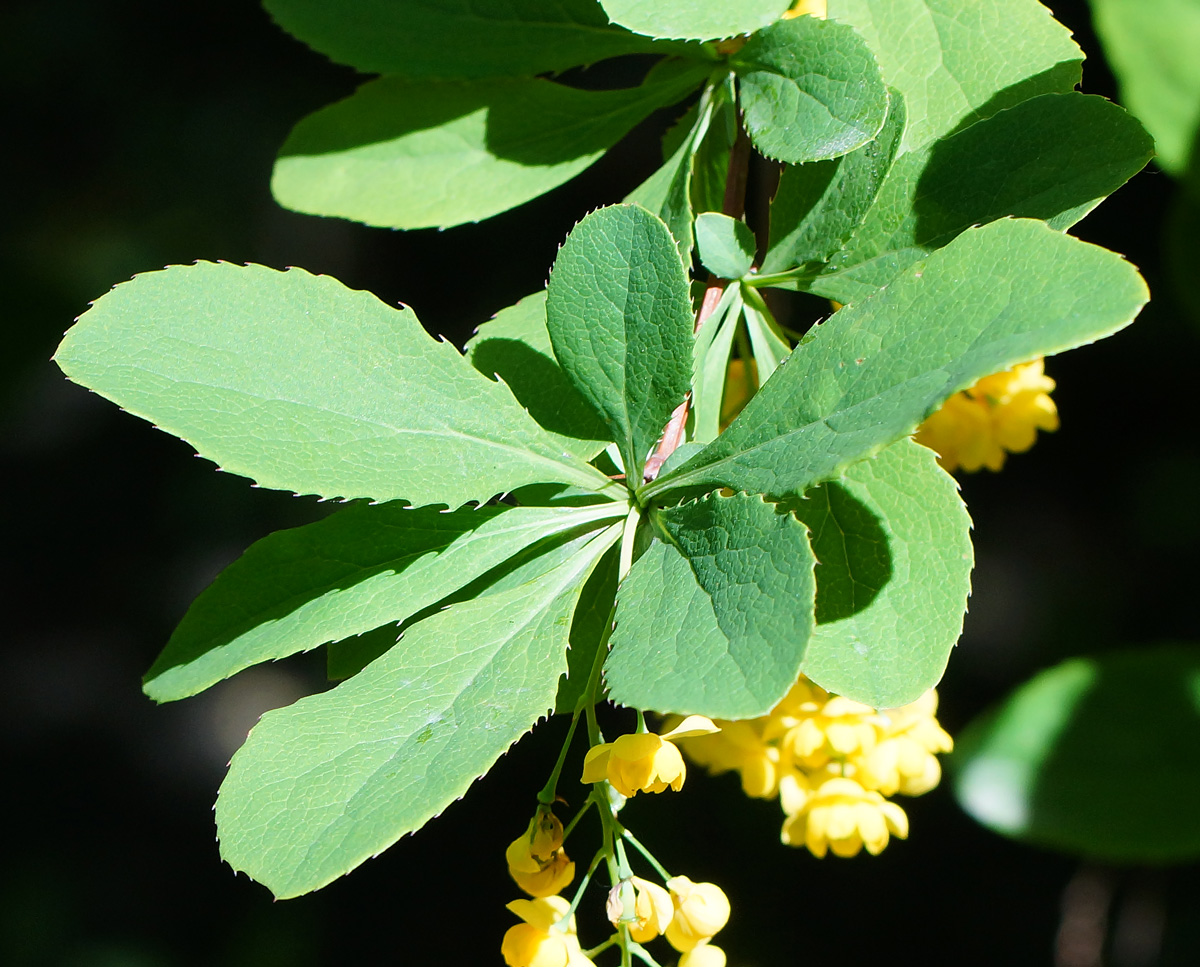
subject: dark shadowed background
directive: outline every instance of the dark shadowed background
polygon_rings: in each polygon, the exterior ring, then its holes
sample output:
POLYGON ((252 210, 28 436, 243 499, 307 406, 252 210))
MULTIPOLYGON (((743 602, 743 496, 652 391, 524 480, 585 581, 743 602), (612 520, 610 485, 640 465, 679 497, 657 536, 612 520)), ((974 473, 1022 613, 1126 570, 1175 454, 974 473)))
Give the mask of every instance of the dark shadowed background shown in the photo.
MULTIPOLYGON (((496 964, 515 889, 506 876, 503 848, 523 827, 564 730, 561 721, 539 727, 436 823, 317 895, 281 902, 219 862, 210 807, 228 759, 260 712, 324 686, 321 652, 247 672, 193 700, 156 708, 139 693, 140 678, 195 594, 254 539, 326 512, 317 502, 255 489, 193 456, 189 448, 70 383, 48 361, 62 333, 90 301, 137 272, 202 258, 301 266, 414 307, 427 326, 460 342, 494 311, 541 287, 560 241, 583 211, 619 199, 653 168, 664 117, 655 118, 581 178, 529 205, 475 227, 401 233, 293 214, 274 205, 267 188, 274 152, 298 118, 354 89, 356 77, 276 30, 255 3, 162 4, 143 0, 13 0, 1 15, 4 353, 0 353, 0 487, 4 493, 0 723, 9 792, 0 799, 0 964, 105 967, 187 965, 496 964)), ((966 476, 962 486, 976 526, 978 565, 966 631, 942 687, 942 721, 952 733, 1018 681, 1067 655, 1169 639, 1200 640, 1195 561, 1200 544, 1200 440, 1194 426, 1199 326, 1170 298, 1160 250, 1173 183, 1151 167, 1081 224, 1076 234, 1126 254, 1145 274, 1156 299, 1128 332, 1048 362, 1064 427, 996 475, 966 476)), ((1116 967, 1200 964, 1200 869, 1107 870, 996 838, 961 814, 946 788, 905 803, 913 834, 877 858, 819 860, 779 845, 779 805, 745 800, 734 777, 693 777, 682 794, 635 799, 625 815, 672 870, 724 885, 735 915, 720 939, 734 966, 791 963, 1053 964, 1065 896, 1071 917, 1087 916, 1089 898, 1115 889, 1109 962, 1116 967)), ((1087 51, 1085 91, 1116 96, 1081 2, 1050 4, 1087 51)), ((1137 762, 1113 762, 1114 782, 1136 781, 1137 762)))

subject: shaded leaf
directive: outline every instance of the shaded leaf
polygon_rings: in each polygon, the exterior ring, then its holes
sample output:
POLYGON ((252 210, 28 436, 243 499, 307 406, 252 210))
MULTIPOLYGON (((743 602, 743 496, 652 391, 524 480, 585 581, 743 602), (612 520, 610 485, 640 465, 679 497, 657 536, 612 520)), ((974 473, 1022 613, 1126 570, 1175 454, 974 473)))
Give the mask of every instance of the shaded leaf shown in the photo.
POLYGON ((432 508, 409 509, 394 504, 350 506, 315 524, 277 532, 255 543, 196 599, 147 675, 143 690, 158 702, 186 698, 247 667, 370 631, 386 623, 398 623, 442 599, 543 538, 625 514, 623 505, 595 508, 480 508, 444 513, 432 508))
POLYGON ((541 427, 556 438, 564 450, 584 460, 592 460, 610 441, 607 428, 594 408, 574 387, 555 359, 546 325, 544 289, 497 313, 493 319, 480 326, 465 348, 467 357, 475 368, 489 377, 498 376, 541 427))
POLYGON ((321 0, 264 0, 264 7, 284 30, 335 60, 369 73, 450 79, 537 75, 625 54, 655 51, 661 46, 646 38, 612 26, 594 0, 521 0, 517 3, 483 4, 465 0, 343 0, 335 5, 321 0))
POLYGON ((1073 659, 1043 672, 1018 688, 996 709, 972 723, 960 737, 954 758, 955 794, 965 810, 984 825, 1007 836, 1106 861, 1126 863, 1181 862, 1200 858, 1200 829, 1194 806, 1200 794, 1200 645, 1168 644, 1073 659))
POLYGON ((634 565, 619 589, 615 628, 605 673, 612 701, 643 709, 734 719, 766 714, 796 681, 813 624, 814 560, 804 524, 755 495, 738 494, 728 497, 713 494, 691 503, 655 512, 662 540, 656 539, 634 565))
POLYGON ((567 628, 583 582, 598 559, 621 533, 617 524, 548 575, 505 592, 458 604, 414 625, 394 647, 353 678, 327 691, 265 714, 233 759, 215 806, 222 857, 284 899, 321 888, 420 827, 456 799, 553 705, 558 678, 566 668, 567 628))
POLYGON ((1071 39, 1070 30, 1054 20, 1050 10, 1036 0, 828 0, 828 18, 853 26, 875 53, 886 83, 903 94, 910 119, 899 154, 918 148, 966 124, 1040 94, 1071 91, 1080 82, 1083 53, 1071 39))
MULTIPOLYGON (((573 616, 569 637, 568 668, 559 684, 555 705, 556 712, 572 713, 585 692, 598 648, 612 618, 620 562, 619 547, 613 547, 595 568, 583 589, 573 616)), ((603 698, 603 682, 598 697, 603 698)))
POLYGON ((876 295, 841 310, 807 337, 720 436, 679 469, 642 487, 643 499, 675 491, 722 486, 779 496, 799 493, 908 434, 947 397, 983 377, 1029 359, 1085 344, 1126 326, 1149 297, 1137 271, 1117 255, 1058 233, 1036 220, 1002 220, 967 232, 904 272, 876 295))
POLYGON ((602 208, 583 219, 566 239, 552 270, 547 291, 547 326, 557 359, 576 388, 602 415, 618 445, 629 480, 640 480, 643 463, 673 411, 690 388, 693 320, 687 280, 672 236, 660 219, 635 204, 602 208))
POLYGON ((1039 96, 967 127, 953 136, 899 158, 868 214, 847 245, 830 260, 829 275, 810 284, 810 290, 846 303, 887 283, 901 269, 943 245, 969 227, 1007 216, 1040 218, 1059 230, 1070 227, 1144 166, 1153 154, 1153 143, 1136 119, 1104 98, 1072 93, 1039 96))
POLYGON ((470 82, 413 81, 389 76, 367 83, 348 98, 314 113, 297 125, 282 148, 272 177, 272 191, 281 205, 310 214, 338 216, 377 226, 408 229, 451 226, 485 219, 531 200, 581 173, 649 113, 685 97, 707 74, 703 64, 658 83, 627 90, 587 91, 536 78, 499 78, 470 82))
POLYGON ((906 117, 902 95, 893 90, 890 96, 887 120, 876 138, 860 148, 836 159, 784 167, 770 210, 770 243, 760 271, 765 274, 781 271, 810 262, 824 262, 841 248, 869 211, 893 163, 905 125, 906 117))
POLYGON ((65 337, 55 359, 68 376, 189 443, 224 469, 253 478, 262 486, 324 496, 458 506, 532 483, 562 482, 600 490, 610 484, 602 474, 568 454, 537 426, 504 386, 485 379, 451 345, 429 337, 410 309, 394 310, 369 293, 348 289, 332 278, 293 269, 282 273, 261 266, 203 262, 140 275, 97 300, 65 337))
POLYGON ((969 590, 973 553, 969 535, 970 521, 953 478, 940 469, 933 452, 907 439, 882 450, 875 458, 852 464, 841 479, 823 484, 789 505, 809 527, 817 565, 816 627, 804 657, 803 672, 826 689, 879 709, 911 703, 939 681, 961 630, 969 590))

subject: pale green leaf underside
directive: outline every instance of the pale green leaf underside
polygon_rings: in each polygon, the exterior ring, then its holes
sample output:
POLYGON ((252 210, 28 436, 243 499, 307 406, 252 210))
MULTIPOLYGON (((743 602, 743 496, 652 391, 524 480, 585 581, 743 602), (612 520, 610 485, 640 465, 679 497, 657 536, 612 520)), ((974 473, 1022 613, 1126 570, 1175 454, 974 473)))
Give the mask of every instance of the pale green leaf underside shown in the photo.
POLYGON ((1156 141, 1158 163, 1167 171, 1178 177, 1197 164, 1197 146, 1200 141, 1200 4, 1194 0, 1091 0, 1095 28, 1104 44, 1107 59, 1120 83, 1122 103, 1144 122, 1156 141))
POLYGON ((736 719, 765 714, 780 700, 796 680, 813 625, 814 561, 804 525, 756 495, 738 494, 728 497, 715 494, 658 513, 668 539, 655 540, 633 567, 619 589, 616 622, 605 673, 612 701, 642 709, 736 719))
POLYGON ((323 496, 459 506, 532 483, 559 482, 601 489, 608 483, 602 474, 567 453, 537 426, 504 386, 475 371, 451 344, 430 338, 410 309, 394 310, 369 293, 348 289, 336 280, 297 269, 281 272, 264 267, 203 262, 140 275, 97 300, 66 336, 55 359, 69 377, 186 441, 227 471, 250 477, 261 486, 323 496))
POLYGON ((677 0, 671 3, 652 3, 645 0, 600 0, 601 5, 613 22, 637 33, 659 38, 705 40, 721 39, 754 32, 778 19, 789 7, 791 0, 677 0))
POLYGON ((846 466, 907 435, 947 397, 988 375, 1029 359, 1092 342, 1129 324, 1149 296, 1137 271, 1117 255, 1062 234, 1037 221, 1006 219, 968 231, 904 272, 878 294, 837 312, 792 353, 731 425, 713 443, 677 471, 644 487, 646 497, 678 489, 725 487, 775 495, 795 494, 840 473, 846 466))
POLYGON ((659 218, 637 205, 617 205, 597 210, 581 220, 564 243, 549 278, 546 307, 547 325, 556 357, 573 384, 603 417, 619 447, 630 480, 640 479, 642 465, 669 418, 690 387, 693 319, 687 280, 673 237, 659 218))
POLYGON ((565 670, 568 627, 581 585, 598 558, 619 534, 619 525, 541 579, 496 594, 455 605, 412 626, 398 644, 351 679, 328 691, 265 714, 233 759, 215 806, 222 857, 284 899, 323 887, 418 828, 455 800, 553 705, 559 677, 565 670))
POLYGON ((754 35, 730 61, 740 78, 741 101, 746 128, 756 148, 767 157, 793 164, 830 159, 847 153, 875 138, 882 126, 888 109, 888 94, 874 55, 852 28, 841 24, 806 16, 778 22, 754 35))
POLYGON ((946 139, 907 154, 897 161, 865 219, 848 243, 830 262, 830 274, 810 284, 811 291, 845 302, 887 283, 897 272, 974 224, 983 224, 1008 215, 1038 218, 1061 230, 1071 226, 1144 166, 1153 154, 1153 143, 1136 119, 1106 99, 1073 93, 1038 96, 974 124, 946 139))
POLYGON ((1053 20, 1050 10, 1035 0, 828 0, 828 18, 854 26, 875 53, 887 85, 901 90, 911 118, 902 143, 901 153, 924 145, 962 125, 1039 94, 1070 91, 1080 80, 1083 55, 1065 27, 1053 20))
POLYGON ((765 274, 782 271, 811 262, 824 262, 840 249, 870 210, 892 166, 906 122, 903 96, 893 90, 890 96, 887 120, 877 137, 862 147, 837 159, 784 167, 777 191, 770 206, 770 243, 760 271, 765 274))
POLYGON ((144 691, 159 702, 190 696, 245 668, 373 630, 386 623, 402 621, 456 591, 540 539, 623 514, 621 505, 596 508, 480 508, 445 513, 429 508, 408 509, 394 504, 352 506, 314 524, 274 533, 252 545, 240 559, 225 569, 192 605, 146 677, 144 691))
POLYGON ((349 98, 318 111, 298 124, 281 150, 272 179, 272 192, 282 205, 305 213, 342 217, 377 226, 407 229, 451 226, 485 219, 531 200, 581 173, 650 112, 683 98, 703 80, 709 67, 700 63, 692 70, 673 74, 668 80, 629 90, 585 91, 538 78, 497 78, 472 82, 413 81, 389 76, 365 84, 349 98))
POLYGON ((704 212, 697 216, 695 224, 696 245, 701 261, 705 268, 719 278, 735 280, 739 279, 749 271, 755 255, 755 239, 753 233, 745 222, 717 212, 704 212))
POLYGON ((803 672, 820 686, 876 708, 896 707, 913 701, 939 681, 961 630, 969 590, 973 553, 969 535, 970 521, 954 480, 937 465, 934 453, 909 440, 902 440, 869 459, 852 464, 840 479, 823 484, 797 503, 796 513, 810 528, 817 564, 817 624, 804 657, 803 672), (878 529, 856 527, 853 513, 847 514, 847 496, 871 514, 878 529), (880 573, 879 560, 887 561, 886 571, 880 573))
POLYGON ((1014 691, 999 707, 972 723, 959 738, 954 758, 955 794, 965 810, 986 826, 1005 835, 1076 854, 1119 864, 1156 864, 1200 858, 1200 831, 1195 806, 1200 793, 1200 644, 1165 644, 1072 659, 1043 672, 1014 691), (1136 763, 1136 772, 1119 782, 1114 773, 1115 763, 1136 763))
POLYGON ((565 451, 590 462, 611 440, 607 429, 592 405, 577 391, 555 359, 546 323, 545 303, 546 295, 544 290, 521 299, 518 303, 499 311, 494 318, 480 326, 465 348, 467 357, 476 369, 488 376, 498 376, 508 387, 518 401, 547 433, 551 434, 565 451))
POLYGON ((499 76, 529 76, 592 63, 609 57, 658 49, 650 39, 611 26, 595 0, 520 0, 514 3, 480 3, 473 0, 328 0, 264 0, 264 6, 282 28, 335 61, 353 66, 362 72, 437 78, 477 78, 499 76))

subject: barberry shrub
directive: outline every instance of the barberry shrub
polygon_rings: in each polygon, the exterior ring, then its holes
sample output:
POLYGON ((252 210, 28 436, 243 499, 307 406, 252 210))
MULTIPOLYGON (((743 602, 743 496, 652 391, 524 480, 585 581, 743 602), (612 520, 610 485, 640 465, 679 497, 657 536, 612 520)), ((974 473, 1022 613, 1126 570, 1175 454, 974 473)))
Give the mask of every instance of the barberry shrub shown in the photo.
MULTIPOLYGON (((720 888, 669 873, 617 818, 626 796, 680 789, 687 769, 675 742, 714 771, 737 770, 751 795, 781 797, 784 841, 846 856, 908 834, 906 814, 884 797, 931 789, 950 740, 933 719, 933 694, 962 626, 972 562, 968 515, 938 455, 910 438, 944 404, 985 381, 1111 334, 1132 322, 1149 295, 1134 266, 1066 231, 1149 161, 1153 144, 1138 122, 1106 99, 1080 93, 1082 51, 1037 0, 771 0, 443 2, 265 0, 278 25, 331 58, 372 76, 353 95, 300 121, 280 151, 271 188, 287 208, 398 229, 449 228, 517 207, 578 175, 650 114, 672 112, 661 165, 625 198, 581 217, 550 268, 548 285, 485 322, 463 351, 426 333, 415 314, 301 269, 203 262, 141 274, 96 300, 66 336, 55 359, 66 374, 258 485, 347 503, 330 517, 256 542, 197 598, 144 680, 157 702, 187 698, 253 665, 325 646, 341 683, 264 716, 233 760, 215 806, 222 856, 282 898, 317 890, 436 817, 548 712, 586 722, 590 753, 574 763, 568 740, 507 859, 515 882, 534 899, 516 901, 502 953, 511 965, 588 962, 609 945, 654 963, 641 944, 661 936, 696 967, 725 962, 711 940, 730 914, 720 888), (553 805, 565 766, 592 784, 601 842, 570 903, 557 896, 576 876, 553 805), (573 915, 600 864, 608 870, 611 938, 585 953, 573 915), (837 311, 800 333, 779 324, 767 290, 789 290, 831 299, 837 311), (637 86, 602 91, 572 86, 570 68, 633 56, 646 70, 637 86), (746 171, 779 173, 766 223, 745 221, 746 171), (605 743, 594 709, 606 700, 636 711, 632 732, 605 743), (627 842, 659 882, 635 877, 627 842), (656 734, 642 713, 674 716, 656 734)), ((1002 449, 1025 449, 1054 412, 1049 398, 1007 411, 1002 449)))

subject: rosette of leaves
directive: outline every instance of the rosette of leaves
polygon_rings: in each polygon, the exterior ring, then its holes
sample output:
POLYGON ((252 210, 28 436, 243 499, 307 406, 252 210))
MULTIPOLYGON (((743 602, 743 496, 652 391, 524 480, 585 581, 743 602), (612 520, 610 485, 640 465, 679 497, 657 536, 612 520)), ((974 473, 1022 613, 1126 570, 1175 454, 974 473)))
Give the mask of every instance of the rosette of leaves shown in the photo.
MULTIPOLYGON (((1062 231, 1146 162, 1150 147, 1140 127, 1108 102, 1073 93, 1080 52, 1033 0, 885 0, 830 4, 831 20, 773 21, 782 4, 688 2, 648 21, 620 4, 520 2, 485 20, 478 4, 361 2, 327 15, 320 3, 274 0, 267 5, 285 27, 331 55, 386 76, 298 128, 276 174, 278 193, 289 157, 330 160, 313 184, 342 182, 362 221, 415 193, 441 199, 436 225, 492 214, 444 215, 474 197, 521 201, 553 186, 601 148, 549 166, 530 127, 507 143, 525 159, 497 155, 493 119, 507 115, 554 133, 573 130, 545 92, 506 102, 507 92, 557 86, 532 75, 634 50, 665 53, 628 103, 701 93, 666 162, 627 202, 588 214, 565 242, 546 287, 484 324, 464 353, 427 335, 413 312, 307 272, 207 262, 139 275, 96 301, 67 335, 55 359, 69 377, 192 444, 202 456, 263 486, 351 502, 326 519, 258 541, 198 598, 146 677, 145 691, 160 702, 187 697, 254 664, 326 645, 337 686, 265 715, 233 760, 215 809, 223 856, 283 898, 322 887, 436 816, 549 710, 572 711, 604 697, 641 709, 738 719, 764 714, 803 672, 823 687, 880 708, 908 703, 938 681, 961 627, 972 559, 968 519, 953 482, 909 435, 945 399, 994 371, 1104 337, 1131 322, 1148 296, 1133 266, 1062 231), (723 196, 736 104, 755 148, 786 163, 762 263, 747 227, 706 201, 723 196), (757 293, 764 284, 835 293, 848 304, 792 347, 757 293), (734 329, 746 326, 762 386, 723 433, 718 420, 734 329), (660 467, 648 461, 669 419, 687 401, 686 441, 660 467), (432 165, 420 138, 440 130, 442 148, 474 144, 477 166, 432 165), (403 103, 427 112, 396 149, 387 129, 403 103), (694 247, 710 273, 714 305, 693 295, 688 273, 694 247), (455 45, 418 50, 413 38, 437 29, 455 45), (725 54, 703 41, 754 30, 725 54), (314 147, 336 142, 351 154, 338 163, 314 147), (726 6, 759 19, 730 21, 726 6)), ((592 106, 578 131, 602 129, 618 115, 592 106)))

